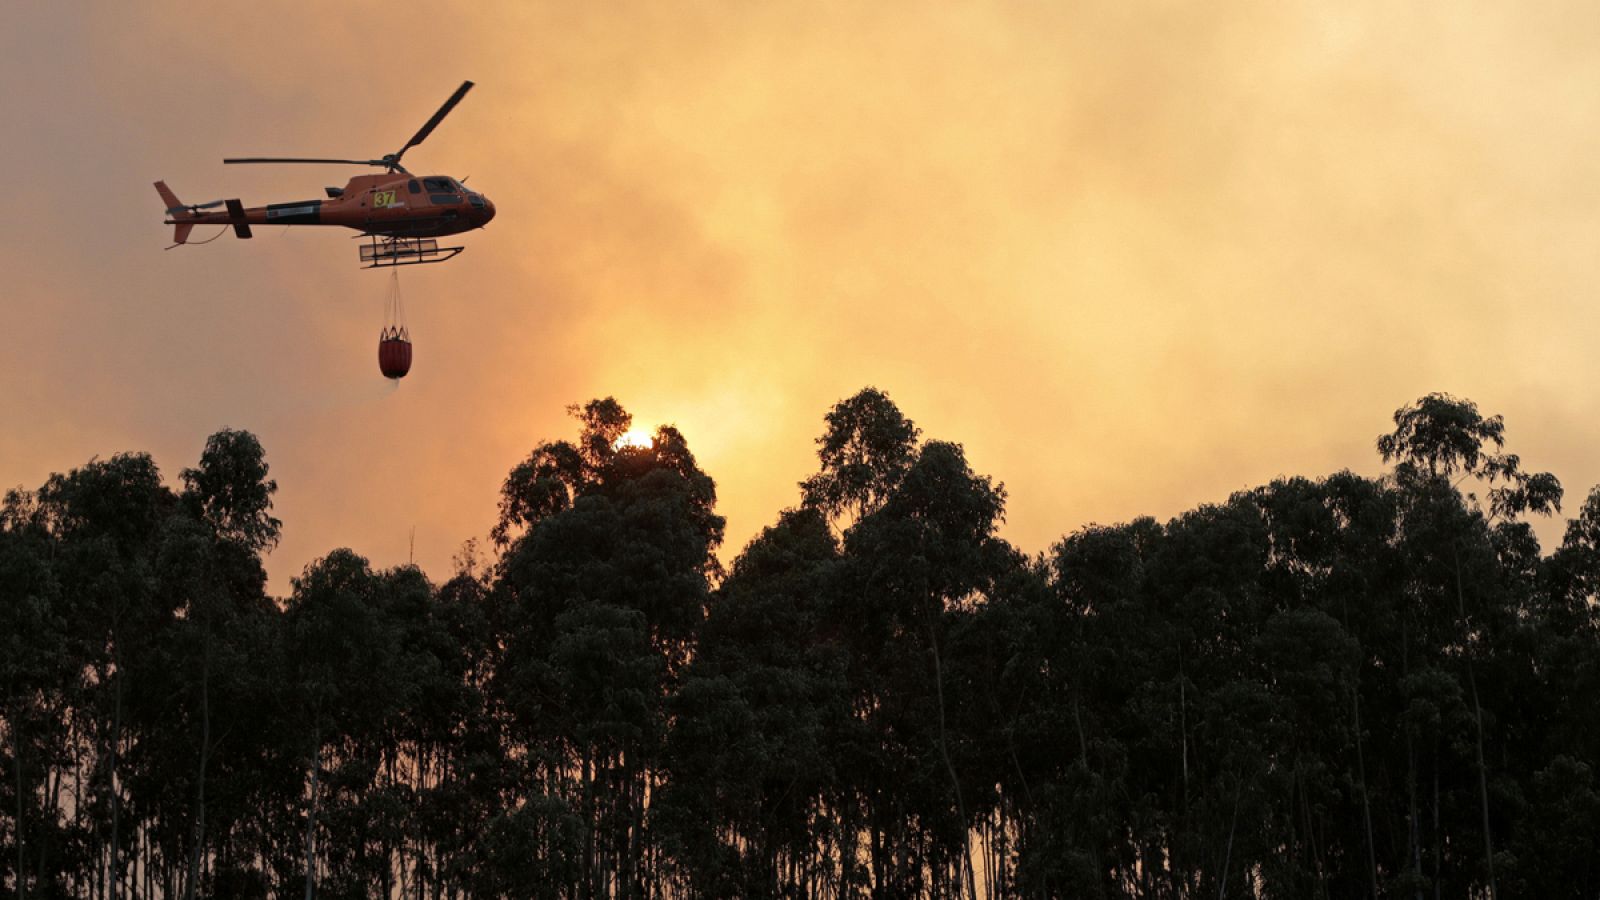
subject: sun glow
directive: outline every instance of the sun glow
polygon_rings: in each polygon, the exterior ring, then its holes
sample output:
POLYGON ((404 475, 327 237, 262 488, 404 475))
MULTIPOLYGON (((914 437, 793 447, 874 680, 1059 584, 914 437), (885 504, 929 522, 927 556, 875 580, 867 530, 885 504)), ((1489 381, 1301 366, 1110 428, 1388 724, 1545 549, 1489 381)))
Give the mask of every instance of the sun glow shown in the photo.
POLYGON ((614 444, 615 448, 619 450, 627 448, 651 448, 654 443, 653 436, 645 430, 635 428, 629 430, 619 437, 614 444))

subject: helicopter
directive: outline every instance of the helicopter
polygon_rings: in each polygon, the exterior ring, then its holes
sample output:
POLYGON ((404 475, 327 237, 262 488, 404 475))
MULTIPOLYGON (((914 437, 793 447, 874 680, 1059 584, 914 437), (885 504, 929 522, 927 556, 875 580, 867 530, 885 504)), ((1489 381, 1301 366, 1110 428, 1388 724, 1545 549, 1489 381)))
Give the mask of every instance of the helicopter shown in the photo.
POLYGON ((495 206, 485 195, 467 189, 462 182, 444 175, 414 176, 400 163, 407 150, 423 142, 475 84, 466 80, 410 140, 397 151, 377 159, 226 158, 223 164, 323 164, 366 165, 384 168, 385 173, 351 177, 344 187, 325 187, 327 198, 245 208, 238 198, 184 205, 163 181, 154 182, 168 215, 163 224, 175 225, 173 248, 185 244, 196 225, 230 225, 238 239, 252 238, 252 225, 307 225, 340 226, 356 230, 370 241, 359 249, 364 268, 443 262, 462 252, 463 247, 439 247, 436 238, 484 227, 496 214, 495 206), (207 212, 222 206, 226 211, 207 212))

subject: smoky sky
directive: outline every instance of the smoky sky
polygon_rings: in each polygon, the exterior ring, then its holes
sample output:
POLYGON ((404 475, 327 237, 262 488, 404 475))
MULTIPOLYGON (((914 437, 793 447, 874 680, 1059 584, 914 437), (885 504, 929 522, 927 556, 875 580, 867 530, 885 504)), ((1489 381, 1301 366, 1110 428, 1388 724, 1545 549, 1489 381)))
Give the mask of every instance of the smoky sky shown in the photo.
POLYGON ((645 426, 677 424, 718 486, 732 553, 799 495, 828 406, 868 384, 886 390, 929 436, 962 442, 974 466, 1008 486, 1007 537, 1031 553, 1084 524, 1172 514, 1281 475, 1380 470, 1372 444, 1395 408, 1431 390, 1452 391, 1506 417, 1510 449, 1567 484, 1570 510, 1600 477, 1596 288, 1600 259, 1600 8, 1581 3, 765 3, 151 4, 9 3, 0 14, 0 161, 8 212, 0 226, 0 485, 35 487, 50 473, 123 450, 149 450, 172 480, 220 427, 252 429, 268 449, 286 534, 267 564, 277 592, 314 557, 346 545, 386 567, 414 558, 439 578, 463 540, 488 533, 502 477, 540 441, 572 435, 566 405, 612 394, 645 426), (336 167, 222 167, 229 155, 377 156, 397 149, 464 78, 479 85, 406 163, 415 172, 449 174, 490 195, 500 214, 454 262, 400 273, 417 362, 397 388, 379 377, 374 356, 390 274, 359 270, 349 231, 259 228, 254 239, 172 249, 152 182, 164 178, 186 203, 238 196, 250 205, 315 197, 357 172, 336 167))

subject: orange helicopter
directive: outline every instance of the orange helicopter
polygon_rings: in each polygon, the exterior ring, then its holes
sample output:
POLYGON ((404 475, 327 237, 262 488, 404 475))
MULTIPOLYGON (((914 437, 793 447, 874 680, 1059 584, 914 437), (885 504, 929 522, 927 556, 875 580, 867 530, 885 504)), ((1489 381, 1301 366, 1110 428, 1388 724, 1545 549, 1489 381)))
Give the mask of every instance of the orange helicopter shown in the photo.
POLYGON ((466 80, 405 145, 380 159, 226 158, 224 164, 292 163, 370 165, 387 169, 385 174, 354 176, 343 188, 325 187, 326 198, 246 208, 237 198, 192 205, 183 204, 162 180, 154 183, 169 216, 163 224, 175 225, 173 248, 186 243, 195 225, 231 225, 238 238, 252 238, 251 225, 327 225, 352 228, 371 240, 359 249, 364 268, 442 262, 460 253, 464 247, 439 247, 436 238, 483 227, 495 216, 495 205, 485 196, 465 188, 461 182, 445 175, 414 177, 400 163, 405 152, 423 141, 474 85, 466 80), (226 207, 226 212, 203 212, 216 207, 226 207))

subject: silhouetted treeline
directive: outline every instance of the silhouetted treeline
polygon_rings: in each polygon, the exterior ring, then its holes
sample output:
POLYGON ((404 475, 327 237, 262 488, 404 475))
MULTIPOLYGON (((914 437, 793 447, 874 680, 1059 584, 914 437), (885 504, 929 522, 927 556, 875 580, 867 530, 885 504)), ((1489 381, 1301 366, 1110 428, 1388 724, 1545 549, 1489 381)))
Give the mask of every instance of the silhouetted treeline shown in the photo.
POLYGON ((609 398, 577 409, 578 439, 543 444, 508 475, 487 553, 469 544, 442 585, 411 566, 379 571, 347 549, 311 563, 282 600, 267 596, 261 557, 279 538, 264 451, 248 432, 220 431, 174 488, 142 453, 97 460, 4 499, 0 527, 0 886, 21 898, 713 897, 1594 898, 1600 895, 1600 628, 1600 491, 1589 495, 1553 553, 1543 554, 1525 517, 1559 510, 1561 486, 1503 449, 1503 423, 1462 400, 1433 394, 1395 413, 1395 430, 1377 441, 1388 475, 1283 479, 1171 519, 1082 528, 1032 559, 998 537, 1006 492, 970 467, 959 444, 923 437, 883 393, 868 388, 827 413, 817 469, 796 501, 722 570, 714 487, 675 428, 660 428, 651 447, 618 446, 630 417, 609 398))

